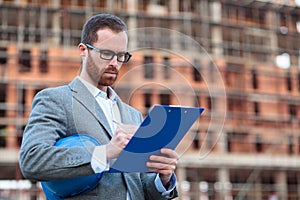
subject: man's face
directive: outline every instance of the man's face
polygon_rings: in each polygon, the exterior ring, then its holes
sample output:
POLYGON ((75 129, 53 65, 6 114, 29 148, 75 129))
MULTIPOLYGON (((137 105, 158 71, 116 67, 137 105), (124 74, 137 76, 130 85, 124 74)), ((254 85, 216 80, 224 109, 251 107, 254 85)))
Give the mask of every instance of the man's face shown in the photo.
MULTIPOLYGON (((86 71, 90 78, 93 83, 98 84, 98 87, 105 86, 110 86, 114 83, 117 78, 119 71, 121 67, 122 63, 117 61, 116 55, 112 60, 105 60, 100 57, 100 53, 94 50, 89 49, 87 58, 86 63, 86 71)), ((102 29, 97 31, 98 41, 91 45, 101 50, 108 50, 112 51, 116 53, 121 52, 127 52, 127 41, 128 43, 127 34, 124 32, 116 33, 109 29, 102 29)))

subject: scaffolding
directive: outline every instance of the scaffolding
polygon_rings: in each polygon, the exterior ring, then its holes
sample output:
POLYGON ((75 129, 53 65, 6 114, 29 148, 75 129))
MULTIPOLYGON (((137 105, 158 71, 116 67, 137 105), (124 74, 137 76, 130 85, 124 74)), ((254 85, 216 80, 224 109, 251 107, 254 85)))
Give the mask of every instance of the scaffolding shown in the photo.
POLYGON ((43 199, 38 183, 30 183, 30 187, 21 190, 1 188, 8 179, 24 181, 18 167, 18 151, 31 106, 33 96, 43 88, 56 86, 69 82, 78 73, 80 62, 75 49, 80 40, 82 25, 88 17, 99 12, 109 12, 119 15, 126 23, 133 36, 129 35, 130 49, 135 50, 134 62, 130 63, 122 68, 122 75, 142 65, 133 77, 125 79, 118 86, 121 98, 129 99, 130 91, 136 91, 134 99, 130 103, 145 114, 154 103, 176 103, 176 98, 171 91, 157 85, 136 89, 145 82, 156 82, 170 85, 175 92, 185 96, 188 103, 206 108, 205 116, 200 119, 201 126, 193 132, 195 136, 191 141, 189 149, 181 157, 177 171, 180 194, 182 200, 225 199, 300 199, 300 176, 299 172, 300 136, 299 132, 300 100, 300 6, 298 1, 288 0, 247 0, 243 1, 233 0, 171 0, 146 0, 88 1, 74 0, 66 1, 54 0, 50 1, 2 0, 0 4, 0 155, 0 198, 5 196, 18 198, 18 193, 32 195, 37 199, 43 199), (226 121, 220 134, 217 129, 224 124, 211 124, 211 120, 222 112, 219 106, 226 103, 226 121), (178 80, 174 73, 182 75, 194 89, 195 95, 185 93, 186 87, 178 84, 178 80), (222 88, 217 84, 222 81, 226 90, 226 99, 220 98, 219 92, 222 88), (223 80, 215 79, 212 68, 215 63, 223 80), (199 152, 209 152, 205 158, 200 159, 199 152), (207 79, 211 84, 213 89, 207 87, 207 79), (205 57, 205 51, 211 59, 205 57))

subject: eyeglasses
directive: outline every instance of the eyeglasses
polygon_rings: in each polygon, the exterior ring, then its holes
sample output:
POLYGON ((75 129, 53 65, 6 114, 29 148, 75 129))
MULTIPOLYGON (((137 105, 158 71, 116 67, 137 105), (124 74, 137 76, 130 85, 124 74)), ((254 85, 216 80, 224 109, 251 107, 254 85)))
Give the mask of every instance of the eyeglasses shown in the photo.
POLYGON ((110 50, 101 50, 89 44, 86 44, 87 47, 96 51, 100 54, 100 58, 104 59, 105 60, 111 60, 115 57, 113 56, 117 56, 117 60, 118 62, 127 63, 130 59, 132 55, 128 52, 120 52, 116 53, 110 50))

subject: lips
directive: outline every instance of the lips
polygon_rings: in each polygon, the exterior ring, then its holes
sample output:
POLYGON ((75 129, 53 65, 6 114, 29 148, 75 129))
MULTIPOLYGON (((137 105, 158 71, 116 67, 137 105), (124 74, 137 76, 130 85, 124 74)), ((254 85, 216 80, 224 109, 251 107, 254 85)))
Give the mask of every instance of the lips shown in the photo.
POLYGON ((106 71, 103 73, 110 74, 118 74, 118 72, 112 71, 106 71))

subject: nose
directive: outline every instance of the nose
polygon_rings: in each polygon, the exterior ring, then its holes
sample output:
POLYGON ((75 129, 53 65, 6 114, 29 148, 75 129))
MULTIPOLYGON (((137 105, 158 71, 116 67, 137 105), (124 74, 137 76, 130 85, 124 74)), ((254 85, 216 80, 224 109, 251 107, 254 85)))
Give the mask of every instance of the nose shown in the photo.
POLYGON ((119 62, 117 61, 117 57, 116 54, 110 62, 110 65, 116 68, 119 68, 119 62))

